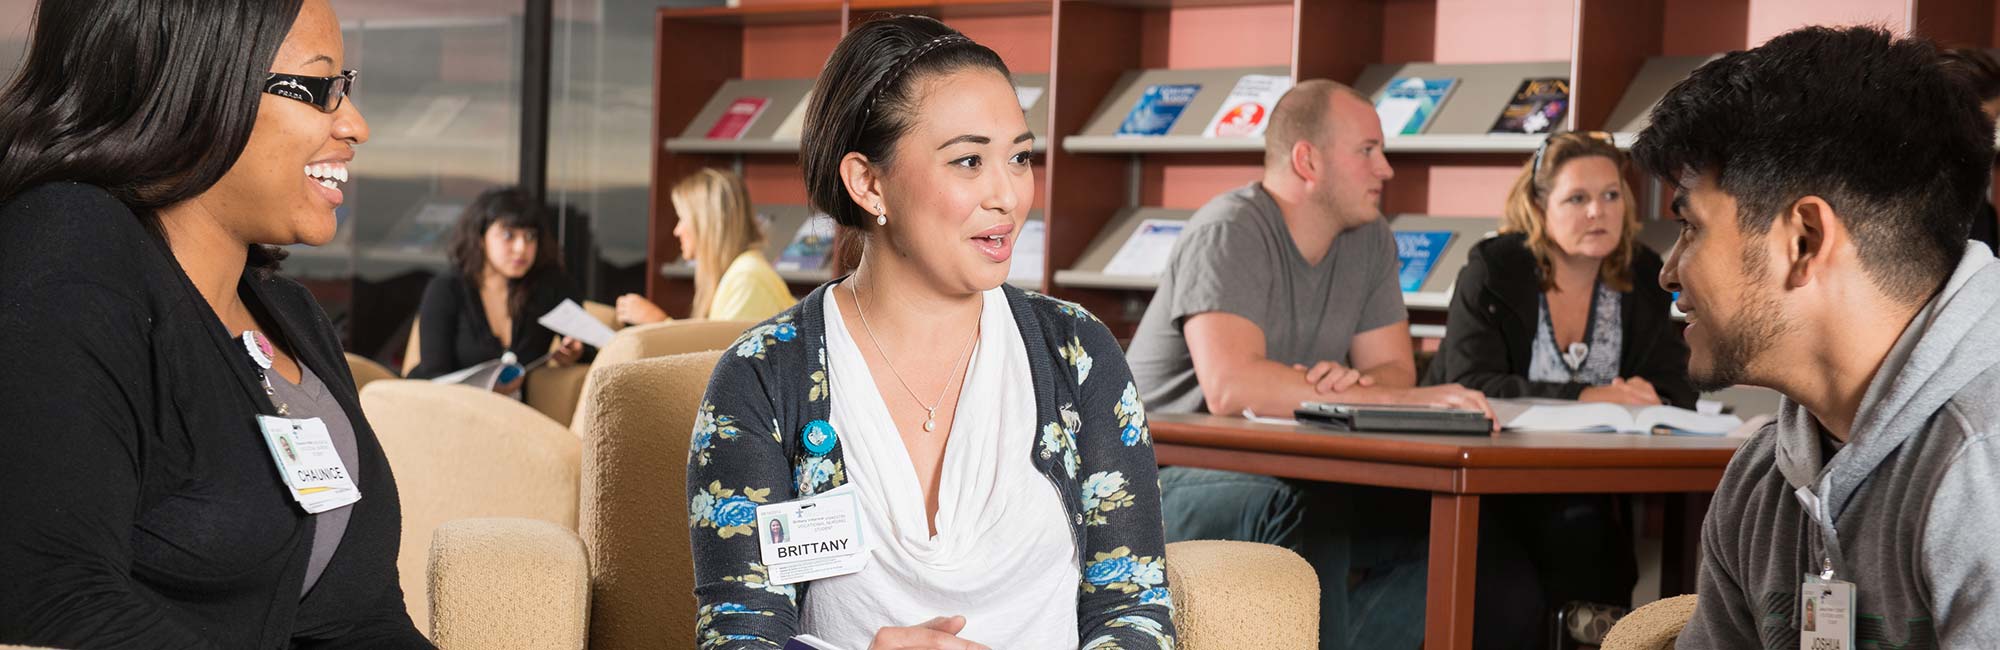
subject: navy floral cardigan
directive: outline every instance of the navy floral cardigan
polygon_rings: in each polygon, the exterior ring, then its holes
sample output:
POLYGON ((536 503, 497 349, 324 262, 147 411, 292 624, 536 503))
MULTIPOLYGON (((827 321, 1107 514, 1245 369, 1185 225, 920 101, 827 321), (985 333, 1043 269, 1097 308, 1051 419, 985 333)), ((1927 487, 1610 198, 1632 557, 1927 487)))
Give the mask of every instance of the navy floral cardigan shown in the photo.
MULTIPOLYGON (((811 584, 770 585, 757 543, 755 506, 817 494, 846 483, 840 434, 823 435, 831 403, 822 307, 831 284, 816 289, 796 306, 747 331, 724 354, 712 377, 693 432, 688 462, 689 520, 699 607, 698 642, 702 649, 776 648, 799 632, 798 605, 811 584)), ((1021 450, 1056 487, 1068 512, 1082 578, 1078 588, 1079 637, 1085 650, 1172 649, 1175 637, 1164 563, 1164 546, 1156 463, 1144 412, 1119 346, 1106 327, 1077 305, 1007 286, 1004 290, 1028 352, 1041 431, 1033 448, 1021 450)))

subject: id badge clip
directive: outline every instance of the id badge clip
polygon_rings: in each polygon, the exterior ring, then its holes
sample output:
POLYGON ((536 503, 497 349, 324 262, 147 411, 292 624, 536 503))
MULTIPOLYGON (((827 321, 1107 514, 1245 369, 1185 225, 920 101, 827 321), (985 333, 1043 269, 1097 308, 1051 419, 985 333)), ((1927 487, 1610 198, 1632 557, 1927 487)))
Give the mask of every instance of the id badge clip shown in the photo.
POLYGON ((276 465, 291 495, 307 513, 318 514, 360 501, 361 495, 339 455, 324 422, 318 418, 300 419, 266 416, 258 416, 258 424, 276 465))
POLYGON ((866 567, 869 557, 862 533, 860 502, 854 488, 850 484, 807 498, 758 506, 756 512, 761 559, 767 568, 770 585, 784 585, 855 573, 866 567))

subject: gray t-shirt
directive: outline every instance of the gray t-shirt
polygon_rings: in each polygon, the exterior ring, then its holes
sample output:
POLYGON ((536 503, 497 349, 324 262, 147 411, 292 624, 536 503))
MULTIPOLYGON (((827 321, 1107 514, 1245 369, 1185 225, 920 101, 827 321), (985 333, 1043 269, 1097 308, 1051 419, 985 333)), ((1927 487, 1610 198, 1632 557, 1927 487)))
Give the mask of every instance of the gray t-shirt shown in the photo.
MULTIPOLYGON (((319 418, 324 422, 337 453, 348 470, 350 478, 358 485, 360 481, 354 429, 351 422, 326 385, 307 367, 301 362, 301 384, 294 385, 275 371, 267 371, 273 391, 272 400, 274 404, 286 404, 289 418, 302 419, 319 418)), ((311 516, 315 531, 301 596, 309 592, 323 573, 343 538, 352 510, 352 504, 311 516)))
POLYGON ((1207 410, 1182 328, 1188 317, 1207 312, 1227 312, 1247 318, 1264 331, 1267 359, 1280 363, 1309 365, 1323 360, 1348 364, 1349 346, 1354 335, 1408 319, 1397 276, 1397 259, 1393 233, 1386 222, 1378 220, 1339 234, 1325 258, 1309 266, 1290 234, 1277 205, 1258 182, 1217 196, 1195 213, 1176 244, 1127 355, 1137 385, 1149 410, 1170 413, 1198 413, 1207 410))

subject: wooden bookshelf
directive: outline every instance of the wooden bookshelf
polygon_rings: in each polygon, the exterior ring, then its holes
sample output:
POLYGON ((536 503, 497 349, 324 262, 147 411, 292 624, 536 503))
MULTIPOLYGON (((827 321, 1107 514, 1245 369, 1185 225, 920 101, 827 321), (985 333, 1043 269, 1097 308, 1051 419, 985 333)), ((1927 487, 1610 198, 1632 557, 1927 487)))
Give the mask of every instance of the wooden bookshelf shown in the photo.
MULTIPOLYGON (((882 15, 909 13, 936 16, 999 52, 1017 75, 1047 75, 1039 115, 1030 116, 1042 155, 1035 206, 1045 215, 1048 235, 1042 290, 1091 308, 1120 334, 1130 336, 1152 294, 1150 281, 1101 277, 1084 262, 1135 210, 1193 211, 1215 195, 1260 177, 1262 140, 1204 138, 1196 131, 1151 138, 1120 138, 1092 130, 1133 74, 1265 69, 1299 78, 1331 78, 1364 90, 1398 70, 1476 80, 1483 86, 1516 84, 1523 68, 1571 80, 1571 101, 1564 128, 1615 131, 1621 146, 1629 146, 1657 98, 1694 67, 1720 53, 1749 47, 1801 25, 1869 22, 1930 36, 1954 45, 2000 47, 2000 0, 1848 0, 1837 3, 1793 3, 1744 0, 949 0, 848 0, 812 3, 746 1, 745 7, 661 10, 661 61, 700 60, 700 66, 660 66, 659 110, 652 269, 674 259, 671 211, 660 188, 701 164, 740 165, 758 202, 804 204, 792 141, 733 145, 678 139, 705 103, 728 79, 810 79, 845 29, 882 15)), ((1502 108, 1461 94, 1462 84, 1443 110, 1467 112, 1452 130, 1391 137, 1384 147, 1397 174, 1384 194, 1385 213, 1496 219, 1512 180, 1542 139, 1538 136, 1490 136, 1479 127, 1502 108)), ((1424 298, 1407 300, 1418 324, 1443 324, 1443 294, 1427 287, 1424 298)), ((1192 105, 1180 120, 1205 123, 1210 114, 1192 105)), ((652 294, 660 300, 673 288, 655 273, 652 294)), ((686 298, 664 298, 669 310, 684 309, 686 298)), ((1455 277, 1456 269, 1439 267, 1432 277, 1455 277)))

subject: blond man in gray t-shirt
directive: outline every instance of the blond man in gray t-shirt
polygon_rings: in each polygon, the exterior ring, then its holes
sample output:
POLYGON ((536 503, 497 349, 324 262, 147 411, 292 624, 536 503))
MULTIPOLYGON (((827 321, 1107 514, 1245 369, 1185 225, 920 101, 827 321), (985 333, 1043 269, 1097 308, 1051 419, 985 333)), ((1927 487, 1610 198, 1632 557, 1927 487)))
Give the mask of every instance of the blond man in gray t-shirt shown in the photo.
MULTIPOLYGON (((1276 104, 1267 136, 1263 180, 1218 196, 1197 212, 1181 235, 1127 355, 1144 401, 1154 412, 1287 415, 1303 401, 1430 405, 1489 410, 1483 395, 1456 385, 1417 388, 1411 341, 1399 284, 1393 236, 1380 211, 1381 190, 1394 174, 1381 150, 1384 138, 1372 104, 1348 87, 1324 79, 1301 82, 1276 104)), ((1161 471, 1168 540, 1233 539, 1278 544, 1302 553, 1320 575, 1322 648, 1414 647, 1421 642, 1424 583, 1424 506, 1421 495, 1301 482, 1230 472, 1171 467, 1161 471), (1351 571, 1366 578, 1350 584, 1351 571)))

